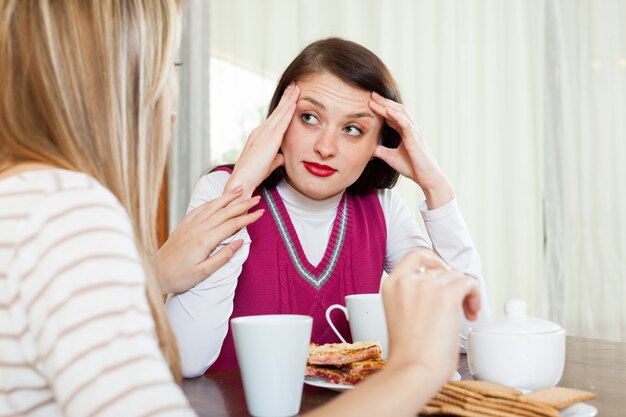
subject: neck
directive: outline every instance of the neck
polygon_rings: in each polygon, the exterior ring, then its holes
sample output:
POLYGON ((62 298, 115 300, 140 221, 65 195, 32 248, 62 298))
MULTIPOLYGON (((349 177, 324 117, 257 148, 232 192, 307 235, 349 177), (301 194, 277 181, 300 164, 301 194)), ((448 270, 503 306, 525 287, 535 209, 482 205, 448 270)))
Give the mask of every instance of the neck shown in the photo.
POLYGON ((309 212, 322 212, 325 210, 334 210, 338 207, 344 193, 341 193, 323 200, 315 200, 303 194, 293 187, 287 180, 283 180, 278 184, 277 188, 286 205, 287 205, 294 209, 309 212))

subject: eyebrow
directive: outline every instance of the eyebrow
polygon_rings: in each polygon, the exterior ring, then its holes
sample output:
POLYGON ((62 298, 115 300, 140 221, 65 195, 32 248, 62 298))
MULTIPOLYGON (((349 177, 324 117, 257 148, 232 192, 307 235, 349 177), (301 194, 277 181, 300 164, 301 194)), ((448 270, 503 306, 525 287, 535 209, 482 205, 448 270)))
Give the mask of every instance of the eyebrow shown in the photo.
MULTIPOLYGON (((325 111, 327 110, 325 106, 322 103, 315 99, 310 97, 305 96, 305 97, 300 98, 300 101, 307 101, 311 103, 315 106, 325 111)), ((373 114, 368 112, 356 112, 358 113, 353 113, 346 116, 346 118, 360 118, 364 117, 375 118, 373 114)))

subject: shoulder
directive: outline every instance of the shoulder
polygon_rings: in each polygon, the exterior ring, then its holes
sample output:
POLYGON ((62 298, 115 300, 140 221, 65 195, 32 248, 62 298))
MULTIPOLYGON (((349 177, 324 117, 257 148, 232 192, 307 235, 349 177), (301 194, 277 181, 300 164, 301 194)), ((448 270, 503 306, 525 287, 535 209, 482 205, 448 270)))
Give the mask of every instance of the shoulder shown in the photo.
POLYGON ((42 261, 51 262, 58 267, 63 260, 79 261, 81 259, 90 259, 99 254, 122 257, 136 263, 139 259, 131 220, 119 201, 108 189, 86 174, 62 170, 52 170, 44 172, 31 173, 23 178, 25 189, 40 190, 37 202, 27 209, 22 226, 15 237, 15 254, 24 262, 38 262, 42 261))
POLYGON ((64 170, 52 170, 37 176, 33 176, 32 181, 37 183, 44 191, 39 209, 33 213, 33 222, 49 225, 56 224, 91 224, 95 225, 112 224, 123 229, 132 235, 132 226, 127 212, 113 193, 92 177, 83 173, 64 170))
POLYGON ((2 189, 0 196, 9 205, 20 212, 18 218, 22 220, 22 233, 29 235, 47 225, 60 225, 71 224, 75 222, 92 222, 100 224, 112 220, 130 234, 132 230, 127 213, 115 196, 107 189, 90 176, 83 173, 57 169, 27 172, 15 177, 9 186, 2 189))
POLYGON ((382 189, 376 190, 377 196, 386 217, 392 213, 397 212, 397 210, 407 207, 406 204, 400 195, 395 189, 388 189, 382 189))

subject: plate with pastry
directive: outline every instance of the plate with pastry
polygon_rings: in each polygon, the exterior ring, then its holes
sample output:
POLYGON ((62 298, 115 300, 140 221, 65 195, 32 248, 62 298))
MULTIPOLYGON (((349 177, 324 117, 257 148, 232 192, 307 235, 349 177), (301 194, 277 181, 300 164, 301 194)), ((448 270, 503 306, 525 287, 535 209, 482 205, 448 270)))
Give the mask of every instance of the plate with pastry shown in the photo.
MULTIPOLYGON (((354 343, 334 343, 321 345, 311 344, 309 348, 309 355, 306 368, 304 382, 308 385, 339 391, 349 390, 368 377, 384 368, 387 362, 383 359, 381 346, 376 342, 356 342, 354 343)), ((461 380, 461 375, 456 371, 451 380, 461 380)))

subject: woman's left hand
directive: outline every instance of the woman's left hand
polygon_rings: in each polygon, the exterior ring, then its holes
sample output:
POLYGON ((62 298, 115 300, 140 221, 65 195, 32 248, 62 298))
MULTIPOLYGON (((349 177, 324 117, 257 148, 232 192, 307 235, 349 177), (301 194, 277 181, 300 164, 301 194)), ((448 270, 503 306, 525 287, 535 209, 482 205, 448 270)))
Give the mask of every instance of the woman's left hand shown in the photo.
POLYGON ((234 191, 225 193, 221 196, 205 203, 194 209, 186 215, 155 255, 155 264, 157 276, 164 294, 175 293, 180 293, 188 290, 212 274, 229 261, 236 251, 242 247, 243 239, 234 240, 215 253, 211 254, 223 241, 246 226, 254 222, 260 218, 264 210, 257 210, 248 214, 249 210, 258 204, 260 197, 256 196, 239 202, 233 201, 241 196, 243 189, 240 187, 234 191))
POLYGON ((442 206, 451 201, 454 196, 454 192, 447 179, 439 167, 426 142, 420 129, 416 126, 403 105, 373 92, 369 103, 371 110, 383 117, 388 125, 399 133, 401 137, 401 142, 398 148, 394 149, 379 145, 376 148, 373 156, 381 159, 398 172, 418 184, 425 194, 428 206, 431 210, 442 206))

